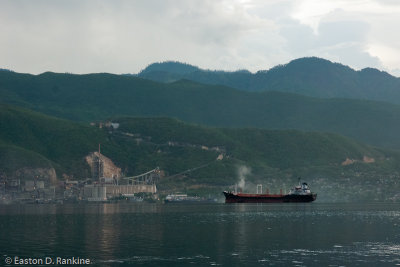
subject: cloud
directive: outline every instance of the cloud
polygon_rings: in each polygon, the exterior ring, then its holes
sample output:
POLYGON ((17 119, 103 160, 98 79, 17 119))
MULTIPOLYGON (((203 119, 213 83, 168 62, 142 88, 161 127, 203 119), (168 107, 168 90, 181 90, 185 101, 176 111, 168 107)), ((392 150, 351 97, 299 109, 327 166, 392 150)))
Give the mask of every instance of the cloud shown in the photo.
POLYGON ((316 55, 337 62, 352 66, 354 68, 359 69, 371 66, 382 68, 380 60, 368 53, 368 47, 366 43, 369 31, 369 25, 361 21, 342 21, 322 21, 318 26, 318 32, 317 34, 309 27, 302 24, 291 23, 282 28, 281 33, 287 39, 287 50, 295 57, 311 56, 316 55))
POLYGON ((153 61, 172 59, 179 60, 216 68, 229 66, 233 61, 237 45, 246 33, 265 26, 264 22, 248 15, 240 5, 217 1, 115 1, 52 1, 18 2, 8 1, 0 3, 0 30, 2 34, 0 46, 3 63, 20 71, 39 72, 49 70, 59 71, 86 72, 106 71, 115 72, 129 72, 138 71, 138 63, 143 67, 153 61))
POLYGON ((304 0, 298 5, 298 9, 292 13, 292 18, 305 27, 312 29, 314 36, 309 32, 304 37, 303 42, 313 43, 309 53, 349 65, 354 68, 374 67, 386 70, 393 73, 397 73, 398 65, 400 58, 395 51, 399 51, 400 47, 400 36, 393 34, 394 27, 400 23, 400 3, 397 1, 385 1, 363 0, 342 1, 338 0, 328 1, 304 0))
POLYGON ((399 69, 397 52, 400 47, 400 36, 393 34, 400 22, 400 5, 395 1, 352 0, 348 1, 306 0, 297 1, 281 0, 262 1, 258 0, 172 0, 156 1, 100 0, 96 1, 66 0, 55 1, 43 0, 30 1, 14 0, 5 0, 0 2, 0 49, 1 67, 13 69, 22 72, 38 73, 48 71, 83 73, 95 72, 134 73, 155 61, 176 60, 190 63, 204 68, 233 70, 244 68, 252 70, 266 69, 302 56, 319 56, 358 68, 369 66, 389 69, 399 69))

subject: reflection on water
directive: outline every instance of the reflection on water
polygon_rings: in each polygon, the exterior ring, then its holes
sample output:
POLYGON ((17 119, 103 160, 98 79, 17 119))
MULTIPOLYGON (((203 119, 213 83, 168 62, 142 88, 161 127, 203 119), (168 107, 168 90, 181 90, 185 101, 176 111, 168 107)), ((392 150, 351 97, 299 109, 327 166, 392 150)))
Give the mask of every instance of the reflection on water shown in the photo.
POLYGON ((259 266, 393 266, 400 263, 400 205, 396 204, 281 204, 195 205, 124 204, 48 205, 0 206, 0 227, 1 233, 0 248, 4 255, 24 257, 79 257, 92 259, 99 265, 105 266, 126 264, 167 266, 210 265, 240 266, 253 264, 259 266))

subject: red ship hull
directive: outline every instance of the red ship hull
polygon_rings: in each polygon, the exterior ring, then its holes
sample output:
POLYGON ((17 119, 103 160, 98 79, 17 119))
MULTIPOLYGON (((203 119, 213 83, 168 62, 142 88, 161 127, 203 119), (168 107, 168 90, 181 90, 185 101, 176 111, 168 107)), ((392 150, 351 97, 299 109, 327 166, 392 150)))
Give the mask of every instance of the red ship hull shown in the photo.
POLYGON ((308 194, 299 195, 295 194, 280 195, 280 194, 276 195, 268 194, 255 194, 237 193, 224 191, 225 199, 225 203, 275 203, 298 202, 311 202, 316 200, 317 194, 312 193, 308 194))

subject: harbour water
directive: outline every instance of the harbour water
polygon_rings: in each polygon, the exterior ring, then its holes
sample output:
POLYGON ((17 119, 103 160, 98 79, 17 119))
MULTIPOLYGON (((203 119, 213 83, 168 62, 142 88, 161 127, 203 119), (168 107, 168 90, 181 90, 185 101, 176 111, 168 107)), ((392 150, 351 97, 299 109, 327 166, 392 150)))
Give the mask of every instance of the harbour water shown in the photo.
POLYGON ((10 267, 15 265, 15 259, 52 259, 54 264, 56 259, 87 259, 96 266, 271 266, 393 266, 400 265, 400 204, 366 203, 352 203, 330 204, 314 202, 293 204, 207 204, 202 205, 129 203, 111 204, 45 205, 8 205, 0 206, 0 240, 1 264, 11 260, 10 267))

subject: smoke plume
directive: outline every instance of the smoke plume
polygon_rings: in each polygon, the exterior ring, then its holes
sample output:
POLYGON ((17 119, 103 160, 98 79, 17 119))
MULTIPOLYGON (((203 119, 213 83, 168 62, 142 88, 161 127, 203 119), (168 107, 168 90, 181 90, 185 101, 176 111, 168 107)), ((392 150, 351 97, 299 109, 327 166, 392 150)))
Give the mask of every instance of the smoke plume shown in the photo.
POLYGON ((251 168, 247 167, 242 165, 238 167, 238 177, 239 181, 238 183, 238 187, 243 189, 245 186, 245 184, 246 176, 250 174, 251 172, 251 168))

